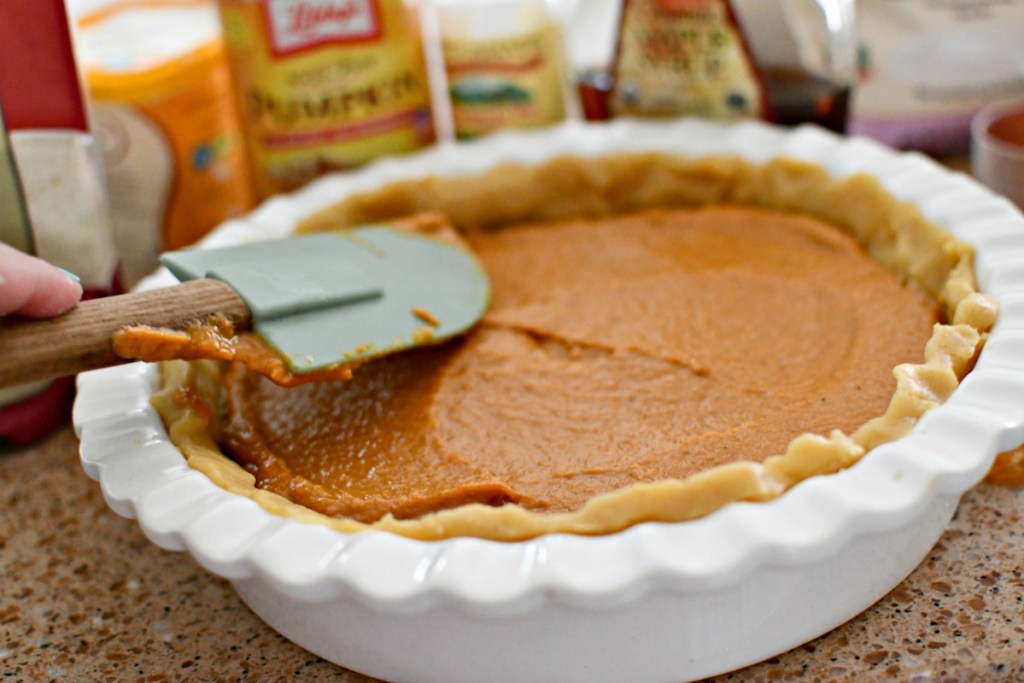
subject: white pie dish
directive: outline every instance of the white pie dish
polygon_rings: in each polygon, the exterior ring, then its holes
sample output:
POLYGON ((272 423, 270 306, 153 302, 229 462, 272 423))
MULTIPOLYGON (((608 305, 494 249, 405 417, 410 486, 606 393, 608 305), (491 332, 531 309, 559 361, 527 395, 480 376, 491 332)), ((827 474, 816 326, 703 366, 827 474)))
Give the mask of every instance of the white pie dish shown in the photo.
MULTIPOLYGON (((1008 201, 918 155, 897 153, 863 139, 844 139, 811 127, 786 131, 755 123, 725 125, 684 119, 669 123, 621 121, 606 125, 569 124, 539 133, 507 133, 469 145, 445 145, 415 156, 386 160, 353 174, 329 176, 294 194, 271 200, 245 219, 224 224, 203 243, 210 246, 283 236, 299 219, 350 194, 403 178, 478 173, 506 160, 534 164, 562 152, 583 155, 652 150, 695 156, 737 153, 756 163, 782 155, 816 163, 837 177, 868 170, 897 198, 915 203, 924 215, 976 247, 979 284, 1001 304, 1000 318, 976 366, 946 403, 927 414, 908 436, 877 448, 848 471, 808 480, 771 503, 733 504, 701 520, 675 524, 643 524, 613 535, 594 538, 554 535, 512 544, 466 538, 424 543, 377 531, 351 535, 270 515, 251 500, 228 493, 186 465, 148 401, 158 381, 156 366, 136 364, 81 375, 74 417, 86 473, 99 480, 110 507, 137 520, 148 537, 163 548, 188 551, 203 567, 232 581, 242 598, 270 625, 300 645, 348 668, 391 681, 683 681, 728 671, 797 646, 858 614, 898 584, 925 556, 944 529, 962 494, 984 476, 996 453, 1024 442, 1024 226, 1024 218, 1008 201)), ((171 284, 170 276, 158 273, 143 286, 171 284)))

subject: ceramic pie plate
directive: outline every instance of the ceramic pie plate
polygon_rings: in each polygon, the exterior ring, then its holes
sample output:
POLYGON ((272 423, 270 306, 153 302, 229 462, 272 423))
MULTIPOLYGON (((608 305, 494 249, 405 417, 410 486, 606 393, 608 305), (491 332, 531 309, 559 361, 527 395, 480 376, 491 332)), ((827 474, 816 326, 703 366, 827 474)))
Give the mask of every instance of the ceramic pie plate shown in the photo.
MULTIPOLYGON (((997 453, 1024 442, 1024 231, 1024 218, 1007 200, 919 155, 895 152, 864 139, 842 138, 812 127, 784 130, 756 123, 728 125, 682 119, 669 123, 625 121, 597 125, 574 123, 536 133, 506 133, 469 144, 442 145, 418 155, 381 161, 356 173, 325 177, 297 193, 270 200, 246 218, 223 224, 203 242, 208 247, 283 236, 301 219, 346 196, 404 178, 477 174, 503 162, 538 163, 565 152, 582 156, 654 150, 692 157, 737 154, 756 164, 785 156, 816 163, 837 178, 866 170, 893 195, 918 206, 925 216, 976 247, 979 286, 1001 305, 1000 317, 974 369, 943 405, 926 414, 907 436, 879 447, 844 472, 807 480, 771 503, 733 503, 704 518, 686 523, 646 523, 603 537, 549 535, 513 544, 466 538, 424 542, 376 531, 348 534, 270 514, 248 499, 225 491, 188 466, 148 402, 158 383, 157 366, 137 363, 80 375, 74 417, 85 472, 98 481, 112 510, 137 521, 148 538, 165 549, 188 552, 204 568, 229 580, 242 598, 268 624, 302 647, 347 668, 386 680, 418 683, 471 681, 646 682, 693 680, 743 667, 797 646, 843 623, 881 598, 911 572, 937 541, 963 493, 983 478, 997 453)), ((156 273, 141 286, 154 287, 174 282, 166 273, 156 273)))

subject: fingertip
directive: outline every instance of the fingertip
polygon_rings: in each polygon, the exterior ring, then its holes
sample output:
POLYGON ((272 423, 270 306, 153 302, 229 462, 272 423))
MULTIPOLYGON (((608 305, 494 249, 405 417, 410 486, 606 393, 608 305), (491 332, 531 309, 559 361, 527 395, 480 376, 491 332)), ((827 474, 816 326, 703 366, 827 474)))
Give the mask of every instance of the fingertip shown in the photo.
POLYGON ((51 317, 62 314, 77 305, 84 294, 80 280, 70 272, 51 265, 42 260, 16 251, 5 245, 0 245, 0 294, 0 315, 11 314, 37 318, 51 317))
POLYGON ((52 317, 62 314, 75 307, 81 300, 83 293, 83 288, 80 278, 63 268, 55 268, 60 274, 59 284, 55 284, 52 291, 41 301, 35 300, 26 314, 36 317, 52 317))
POLYGON ((56 269, 63 274, 75 284, 81 288, 81 279, 77 275, 70 271, 64 268, 57 266, 56 269))

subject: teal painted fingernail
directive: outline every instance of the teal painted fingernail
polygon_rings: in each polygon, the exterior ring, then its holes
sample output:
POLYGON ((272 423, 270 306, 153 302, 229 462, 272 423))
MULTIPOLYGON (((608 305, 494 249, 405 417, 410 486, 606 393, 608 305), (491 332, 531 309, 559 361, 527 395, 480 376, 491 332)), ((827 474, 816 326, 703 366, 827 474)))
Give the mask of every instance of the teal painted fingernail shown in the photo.
POLYGON ((73 280, 80 285, 82 284, 82 279, 77 275, 73 272, 67 268, 61 268, 60 266, 56 266, 56 269, 70 277, 73 280))

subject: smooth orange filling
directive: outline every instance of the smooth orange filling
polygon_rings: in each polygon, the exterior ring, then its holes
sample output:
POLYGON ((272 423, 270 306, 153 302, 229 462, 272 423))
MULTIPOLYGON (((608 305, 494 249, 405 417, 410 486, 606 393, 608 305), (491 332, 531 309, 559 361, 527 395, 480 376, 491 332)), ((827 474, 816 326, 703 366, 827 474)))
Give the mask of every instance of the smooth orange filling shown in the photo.
POLYGON ((903 362, 919 362, 938 316, 936 302, 903 285, 868 257, 853 239, 814 218, 760 209, 715 207, 695 210, 658 210, 612 218, 509 227, 467 236, 492 281, 492 307, 481 324, 462 339, 377 360, 356 369, 351 380, 282 388, 236 363, 226 375, 227 413, 222 440, 232 457, 256 476, 257 485, 325 514, 372 522, 388 514, 404 519, 477 501, 494 505, 512 502, 540 512, 574 511, 593 496, 639 482, 682 477, 737 460, 759 461, 784 451, 793 437, 806 432, 852 431, 884 411, 896 388, 891 369, 903 362))

